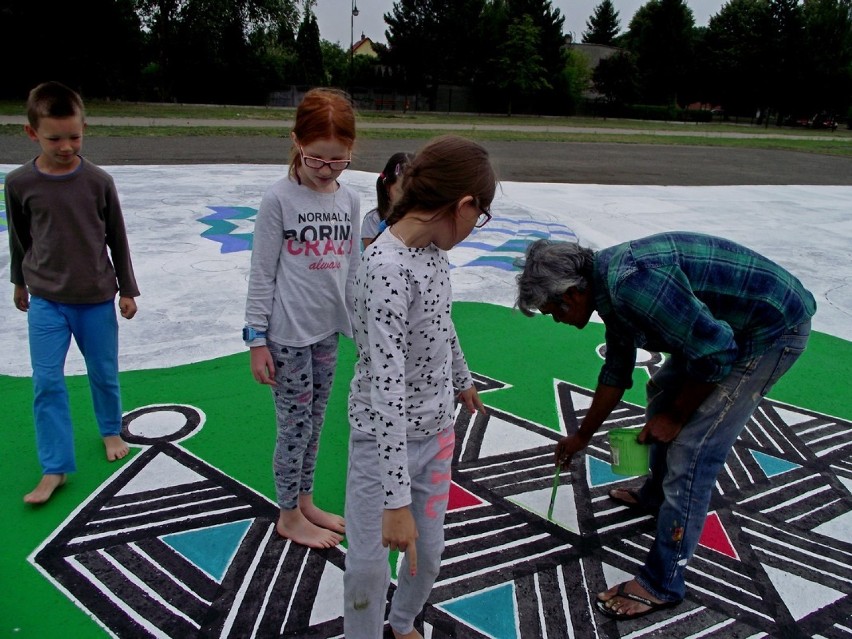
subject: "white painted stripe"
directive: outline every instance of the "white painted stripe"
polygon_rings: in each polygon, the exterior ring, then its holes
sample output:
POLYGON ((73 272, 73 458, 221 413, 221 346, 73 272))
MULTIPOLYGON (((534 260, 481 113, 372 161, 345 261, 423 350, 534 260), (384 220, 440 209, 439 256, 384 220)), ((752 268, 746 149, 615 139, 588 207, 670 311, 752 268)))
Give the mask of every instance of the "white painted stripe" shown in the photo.
POLYGON ((495 520, 504 519, 511 516, 511 513, 504 513, 506 512, 495 515, 488 515, 478 518, 461 521, 445 525, 445 529, 449 529, 453 528, 462 527, 473 524, 483 522, 495 520))
MULTIPOLYGON (((96 585, 103 594, 108 599, 128 617, 148 632, 154 639, 170 639, 168 636, 129 606, 122 600, 114 596, 105 584, 93 573, 86 568, 73 557, 67 557, 66 560, 71 567, 93 585, 96 585)), ((102 627, 106 630, 113 636, 116 636, 100 621, 102 627)))
POLYGON ((764 535, 748 528, 743 527, 743 531, 763 540, 768 541, 783 547, 808 556, 825 561, 825 562, 839 566, 845 569, 848 569, 848 564, 837 561, 824 555, 821 555, 804 549, 804 548, 783 542, 773 536, 764 535))
MULTIPOLYGON (((468 552, 453 558, 442 561, 442 565, 452 565, 459 562, 476 557, 484 556, 493 553, 497 554, 501 550, 514 548, 534 542, 550 538, 549 534, 546 533, 529 537, 508 543, 482 549, 475 552, 468 552)), ((571 547, 570 545, 565 547, 571 547)))
MULTIPOLYGON (((806 537, 793 533, 786 529, 779 529, 740 512, 734 511, 733 514, 738 517, 752 522, 757 525, 770 528, 772 529, 775 536, 763 536, 758 533, 747 528, 743 528, 744 531, 749 531, 756 535, 773 541, 777 541, 777 535, 782 534, 788 537, 800 540, 805 543, 825 548, 831 551, 839 552, 850 557, 850 561, 847 563, 852 563, 852 553, 844 551, 838 545, 830 545, 818 542, 816 538, 806 537)), ((799 547, 791 546, 789 547, 798 549, 799 547)))
MULTIPOLYGON (((264 617, 274 590, 275 585, 282 570, 286 557, 291 545, 290 539, 285 541, 285 546, 279 557, 273 574, 270 580, 270 584, 264 596, 263 601, 258 613, 257 618, 253 627, 251 636, 256 637, 258 632, 259 626, 264 617)), ((274 524, 270 524, 269 529, 270 533, 274 528, 274 524)), ((264 539, 268 539, 270 535, 267 535, 264 539)))
MULTIPOLYGON (((294 599, 296 595, 298 588, 294 587, 290 594, 290 598, 287 605, 287 609, 279 631, 279 635, 283 636, 285 627, 291 611, 293 607, 294 599)), ((299 568, 298 574, 294 582, 295 584, 299 584, 306 567, 307 562, 310 552, 305 552, 302 562, 299 568)))
POLYGON ((556 547, 544 552, 531 555, 527 555, 504 563, 489 565, 478 571, 470 572, 454 577, 437 581, 435 586, 442 586, 471 579, 481 575, 492 573, 515 565, 529 562, 532 560, 545 557, 565 551, 573 547, 569 544, 556 547))
POLYGON ((244 574, 240 586, 235 595, 233 602, 223 625, 221 637, 226 637, 230 636, 233 625, 242 603, 244 600, 249 586, 253 577, 257 570, 264 550, 269 537, 269 528, 264 537, 264 542, 259 545, 255 554, 248 568, 244 574))
POLYGON ((781 485, 773 489, 765 491, 753 496, 737 502, 738 505, 746 504, 757 499, 763 499, 770 495, 789 488, 790 486, 794 486, 801 483, 809 480, 813 476, 808 476, 786 484, 781 485))
POLYGON ((760 513, 771 513, 778 510, 803 501, 811 497, 825 492, 826 491, 833 490, 828 486, 822 486, 820 487, 797 496, 794 498, 780 503, 770 508, 762 509, 760 513))
POLYGON ((149 597, 168 610, 174 615, 183 619, 192 626, 199 629, 201 625, 180 610, 172 605, 159 594, 125 567, 113 557, 101 549, 97 551, 98 555, 112 565, 114 569, 118 572, 128 581, 133 584, 145 593, 149 597))
MULTIPOLYGON (((586 603, 591 619, 595 619, 595 614, 593 610, 592 596, 588 586, 588 581, 585 569, 584 561, 581 559, 579 562, 583 587, 586 594, 586 603)), ((559 576, 560 592, 563 598, 563 601, 567 601, 567 590, 561 570, 559 576)), ((569 614, 569 610, 565 610, 567 623, 570 633, 570 637, 574 639, 573 626, 569 614)), ((593 626, 595 637, 599 637, 597 622, 593 626)))
MULTIPOLYGON (((520 529, 528 526, 528 522, 522 522, 508 527, 494 528, 485 532, 475 535, 460 537, 450 542, 446 542, 446 546, 456 545, 460 543, 465 544, 473 540, 482 539, 498 535, 507 531, 520 529)), ((523 543, 526 539, 522 539, 517 543, 523 543)))
MULTIPOLYGON (((197 519, 205 519, 213 515, 251 509, 251 505, 244 505, 235 508, 183 516, 172 521, 188 522, 197 519)), ((80 535, 76 537, 72 543, 69 542, 68 546, 72 547, 76 544, 111 536, 115 535, 116 531, 107 531, 99 534, 80 535)), ((160 527, 168 524, 170 520, 165 520, 132 527, 121 528, 121 533, 126 534, 130 532, 152 528, 160 527)))
MULTIPOLYGON (((803 562, 794 559, 788 556, 773 552, 765 548, 759 546, 755 546, 754 549, 756 552, 760 552, 766 555, 782 560, 783 562, 806 568, 810 570, 815 570, 813 566, 803 562)), ((852 579, 824 570, 817 570, 822 575, 828 575, 833 577, 840 581, 848 583, 852 583, 852 579)))
POLYGON ((162 573, 170 578, 175 584, 202 604, 208 606, 212 604, 212 600, 205 599, 196 592, 183 583, 183 581, 167 569, 147 553, 134 542, 130 542, 128 546, 132 551, 144 558, 157 567, 162 573))
POLYGON ((714 600, 724 602, 743 610, 750 612, 769 621, 773 621, 773 617, 767 614, 762 611, 745 605, 741 602, 729 599, 722 596, 719 593, 708 590, 697 585, 692 582, 688 582, 690 588, 706 595, 714 599, 714 600))
POLYGON ((840 499, 835 499, 827 503, 821 505, 809 511, 803 513, 795 517, 786 520, 789 524, 803 518, 809 516, 822 510, 828 508, 837 503, 841 501, 840 499))
POLYGON ((631 519, 625 522, 618 523, 608 526, 596 529, 598 533, 605 533, 610 532, 614 530, 618 530, 627 527, 631 527, 635 524, 642 521, 652 519, 651 515, 643 515, 636 518, 631 519))
MULTIPOLYGON (((162 496, 158 496, 150 499, 136 500, 124 504, 112 505, 105 505, 99 510, 104 511, 119 510, 131 507, 153 503, 160 503, 165 498, 162 496)), ((174 497, 193 495, 201 494, 205 492, 216 491, 222 491, 221 487, 217 486, 214 486, 192 491, 184 491, 174 497)), ((173 497, 168 495, 167 499, 173 497)))
POLYGON ((143 516, 148 517, 156 514, 194 507, 204 504, 211 504, 229 500, 234 501, 233 495, 220 495, 222 496, 204 500, 194 501, 191 503, 184 503, 166 507, 148 510, 143 513, 138 512, 126 515, 118 515, 107 517, 101 517, 86 524, 88 526, 95 526, 100 524, 105 520, 112 522, 142 517, 143 516))
POLYGON ((706 608, 702 606, 682 612, 673 616, 668 616, 663 620, 644 628, 622 636, 622 639, 635 639, 647 635, 666 636, 666 632, 658 633, 656 632, 664 629, 668 626, 676 624, 682 620, 706 610, 706 608))

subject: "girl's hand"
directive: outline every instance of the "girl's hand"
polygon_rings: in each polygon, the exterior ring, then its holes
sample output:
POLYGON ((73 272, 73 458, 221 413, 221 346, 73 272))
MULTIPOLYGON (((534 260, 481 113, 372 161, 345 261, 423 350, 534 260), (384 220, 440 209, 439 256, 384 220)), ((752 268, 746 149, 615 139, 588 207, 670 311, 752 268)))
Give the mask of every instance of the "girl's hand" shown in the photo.
POLYGON ((274 378, 275 372, 273 359, 268 347, 264 345, 250 348, 250 365, 252 374, 254 378, 258 383, 273 386, 277 385, 274 378))
POLYGON ((408 559, 410 575, 415 577, 417 569, 417 555, 416 540, 419 536, 409 505, 395 509, 387 509, 383 510, 382 527, 382 545, 392 550, 397 550, 405 552, 408 559))
POLYGON ((458 396, 460 400, 464 403, 467 408, 471 413, 480 412, 484 415, 488 414, 483 404, 480 399, 475 385, 474 385, 460 392, 458 396))

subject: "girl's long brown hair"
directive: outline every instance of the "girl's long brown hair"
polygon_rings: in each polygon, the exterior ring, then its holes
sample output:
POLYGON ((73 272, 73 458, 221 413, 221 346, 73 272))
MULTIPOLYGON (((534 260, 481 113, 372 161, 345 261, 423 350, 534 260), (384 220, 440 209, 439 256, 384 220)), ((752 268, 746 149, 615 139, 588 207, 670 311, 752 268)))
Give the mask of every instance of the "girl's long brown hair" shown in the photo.
POLYGON ((459 136, 445 135, 434 139, 418 152, 403 174, 403 194, 387 218, 388 225, 392 225, 414 209, 432 212, 436 215, 452 209, 459 200, 467 195, 475 197, 481 207, 488 208, 493 200, 497 183, 496 176, 487 151, 477 143, 459 136))

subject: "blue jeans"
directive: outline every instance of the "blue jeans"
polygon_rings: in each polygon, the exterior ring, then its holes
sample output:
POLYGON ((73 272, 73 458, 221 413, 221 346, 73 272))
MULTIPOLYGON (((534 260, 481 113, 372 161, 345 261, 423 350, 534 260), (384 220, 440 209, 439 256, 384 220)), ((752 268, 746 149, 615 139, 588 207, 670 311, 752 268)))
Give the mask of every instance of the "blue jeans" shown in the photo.
POLYGON ((38 456, 44 474, 65 474, 76 470, 73 434, 68 394, 64 374, 65 363, 72 335, 85 361, 97 424, 102 437, 121 434, 122 412, 118 374, 118 328, 114 300, 93 304, 61 304, 31 295, 28 322, 30 354, 33 373, 34 402, 33 406, 38 456))
MULTIPOLYGON (((769 350, 750 360, 737 363, 692 416, 675 439, 667 444, 654 443, 651 448, 651 472, 640 492, 641 502, 652 511, 658 507, 656 536, 644 564, 636 577, 637 582, 656 598, 665 601, 678 601, 685 597, 685 569, 694 552, 703 529, 716 478, 737 438, 764 397, 805 350, 810 332, 809 320, 782 335, 769 350)), ((679 392, 684 373, 679 357, 671 357, 647 384, 647 417, 665 409, 679 392)))

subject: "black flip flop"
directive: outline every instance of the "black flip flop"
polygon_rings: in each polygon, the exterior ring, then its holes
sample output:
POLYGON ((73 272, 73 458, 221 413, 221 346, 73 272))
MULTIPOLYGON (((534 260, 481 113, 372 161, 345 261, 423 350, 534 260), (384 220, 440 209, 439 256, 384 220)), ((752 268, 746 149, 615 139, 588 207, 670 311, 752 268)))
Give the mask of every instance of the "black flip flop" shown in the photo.
POLYGON ((615 597, 619 597, 637 602, 649 607, 648 610, 631 614, 624 614, 613 610, 605 604, 612 599, 604 600, 596 599, 596 606, 599 612, 608 617, 618 620, 631 620, 640 618, 659 611, 672 608, 681 604, 682 600, 658 603, 652 601, 644 597, 626 592, 625 590, 627 582, 623 582, 618 587, 615 597))

